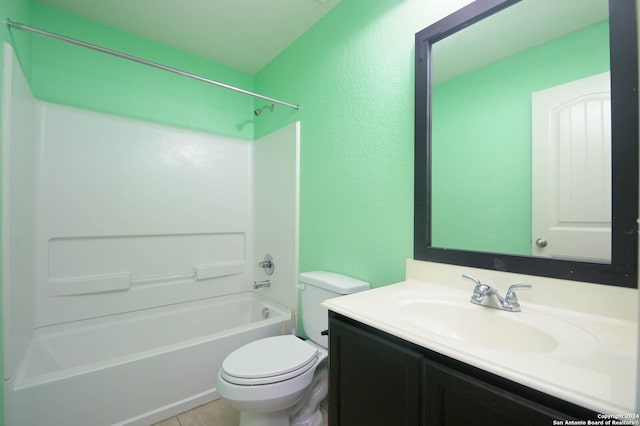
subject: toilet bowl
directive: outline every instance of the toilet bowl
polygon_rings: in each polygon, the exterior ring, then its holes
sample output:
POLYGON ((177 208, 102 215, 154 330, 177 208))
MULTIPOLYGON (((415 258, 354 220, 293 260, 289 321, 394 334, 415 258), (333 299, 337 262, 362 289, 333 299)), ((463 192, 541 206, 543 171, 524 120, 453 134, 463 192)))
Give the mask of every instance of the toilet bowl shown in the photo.
POLYGON ((328 340, 321 332, 328 327, 328 313, 319 303, 329 298, 370 288, 368 283, 338 274, 320 271, 300 274, 304 329, 311 340, 303 340, 293 335, 287 335, 264 338, 240 347, 225 358, 217 377, 217 392, 233 407, 241 411, 240 426, 322 426, 322 416, 318 408, 321 401, 326 397, 328 388, 327 352, 328 340))
MULTIPOLYGON (((218 374, 217 387, 219 394, 225 398, 231 406, 241 411, 241 425, 286 426, 292 424, 291 420, 306 404, 319 404, 326 394, 316 396, 317 401, 307 401, 303 404, 299 404, 308 393, 310 386, 316 377, 322 377, 326 383, 326 375, 321 375, 321 370, 326 368, 324 361, 328 355, 325 349, 291 335, 284 335, 257 340, 240 348, 226 358, 218 374)), ((315 386, 323 386, 319 381, 315 386)), ((312 423, 307 423, 311 426, 317 426, 312 423)))

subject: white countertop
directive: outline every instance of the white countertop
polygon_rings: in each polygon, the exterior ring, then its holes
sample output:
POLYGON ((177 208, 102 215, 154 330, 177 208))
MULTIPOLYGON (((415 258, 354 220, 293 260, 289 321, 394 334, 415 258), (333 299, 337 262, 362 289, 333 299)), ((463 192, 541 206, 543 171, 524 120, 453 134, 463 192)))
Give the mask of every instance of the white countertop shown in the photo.
POLYGON ((328 309, 416 344, 530 387, 601 413, 616 414, 635 412, 637 331, 637 290, 496 272, 409 260, 407 267, 407 281, 329 300, 322 304, 328 309), (504 295, 509 284, 526 281, 533 284, 533 291, 518 293, 523 312, 513 313, 471 304, 469 300, 474 285, 461 277, 461 273, 470 274, 495 287, 504 295), (468 326, 472 332, 462 329, 468 326))

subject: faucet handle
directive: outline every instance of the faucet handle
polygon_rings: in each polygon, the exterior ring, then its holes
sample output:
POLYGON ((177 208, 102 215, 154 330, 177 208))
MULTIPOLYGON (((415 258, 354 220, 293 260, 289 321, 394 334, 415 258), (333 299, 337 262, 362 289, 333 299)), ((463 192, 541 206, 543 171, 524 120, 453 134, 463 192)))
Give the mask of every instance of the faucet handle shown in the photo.
POLYGON ((483 284, 480 280, 472 276, 463 273, 462 277, 468 279, 472 281, 477 285, 475 285, 473 295, 471 300, 477 303, 481 303, 485 295, 491 291, 491 287, 487 284, 483 284))
POLYGON ((491 286, 488 285, 483 283, 478 279, 472 276, 466 274, 462 274, 463 277, 472 281, 476 284, 475 290, 473 291, 479 291, 477 292, 485 293, 490 290, 491 290, 491 286))
POLYGON ((514 283, 516 284, 512 284, 508 289, 507 294, 508 296, 510 292, 511 293, 515 294, 515 290, 527 290, 532 288, 532 285, 528 283, 514 283))
POLYGON ((528 290, 532 288, 532 285, 528 283, 517 283, 511 285, 508 290, 505 296, 505 303, 514 308, 519 308, 519 304, 518 299, 516 294, 516 290, 528 290))
POLYGON ((465 274, 463 274, 462 277, 470 280, 476 283, 477 286, 481 286, 482 284, 480 280, 472 276, 465 274))
POLYGON ((268 275, 272 275, 274 271, 275 265, 275 264, 271 255, 267 254, 262 261, 259 262, 258 265, 259 268, 263 268, 267 274, 268 275))

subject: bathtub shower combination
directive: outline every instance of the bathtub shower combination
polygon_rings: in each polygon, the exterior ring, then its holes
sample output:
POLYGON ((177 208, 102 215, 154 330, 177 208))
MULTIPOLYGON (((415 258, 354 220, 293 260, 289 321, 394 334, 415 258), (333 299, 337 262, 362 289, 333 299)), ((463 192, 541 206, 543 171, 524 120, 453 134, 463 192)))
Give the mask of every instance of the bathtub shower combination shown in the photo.
POLYGON ((217 398, 216 377, 225 357, 235 349, 259 338, 291 333, 292 309, 296 307, 299 123, 291 125, 255 142, 181 129, 34 100, 10 46, 4 45, 2 164, 3 324, 5 424, 9 426, 63 425, 67 426, 148 425, 217 398), (277 266, 270 277, 257 264, 269 253, 277 266), (269 278, 271 286, 254 290, 254 282, 269 278))
POLYGON ((173 414, 218 398, 215 388, 215 377, 227 353, 253 340, 289 332, 289 310, 254 293, 244 293, 149 310, 83 321, 82 325, 64 324, 36 331, 15 379, 11 409, 20 414, 18 425, 56 425, 121 425, 148 424, 162 420, 173 414), (263 311, 269 316, 263 319, 263 311))

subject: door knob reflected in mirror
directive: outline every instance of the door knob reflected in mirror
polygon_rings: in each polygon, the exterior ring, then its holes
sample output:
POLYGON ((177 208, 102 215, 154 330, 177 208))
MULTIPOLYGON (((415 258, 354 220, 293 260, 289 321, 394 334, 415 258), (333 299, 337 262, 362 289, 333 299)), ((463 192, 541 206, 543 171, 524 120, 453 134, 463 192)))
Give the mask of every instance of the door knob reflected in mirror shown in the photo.
POLYGON ((543 248, 547 246, 548 245, 548 241, 542 238, 538 238, 535 243, 537 247, 543 248))

